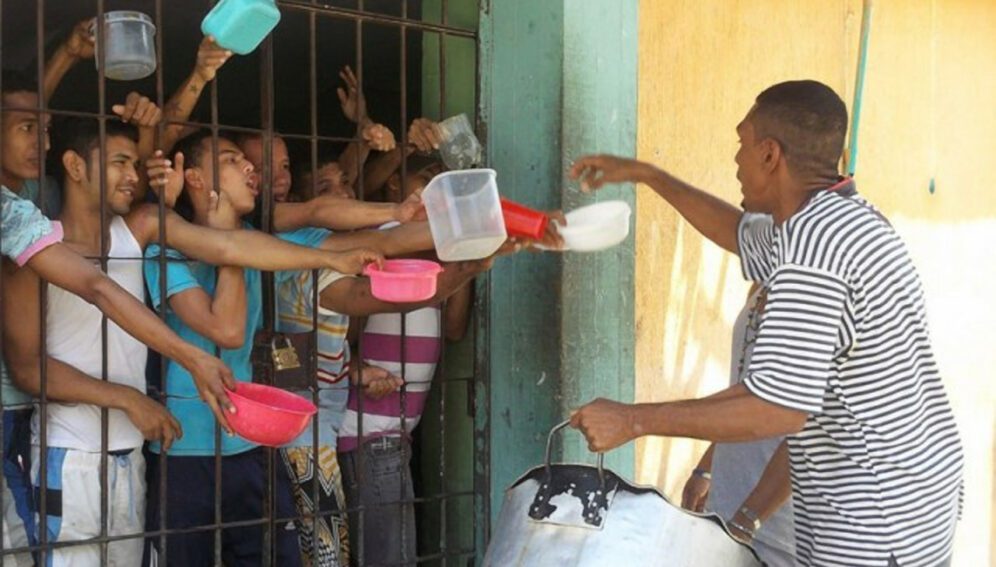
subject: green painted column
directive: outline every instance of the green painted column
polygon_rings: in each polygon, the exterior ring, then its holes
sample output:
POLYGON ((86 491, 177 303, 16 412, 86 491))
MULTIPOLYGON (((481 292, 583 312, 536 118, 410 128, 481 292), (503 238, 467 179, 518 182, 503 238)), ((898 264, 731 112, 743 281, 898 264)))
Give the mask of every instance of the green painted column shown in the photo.
MULTIPOLYGON (((526 470, 541 463, 545 438, 550 428, 582 403, 599 396, 632 401, 634 393, 634 247, 631 239, 613 250, 590 254, 522 254, 500 261, 480 289, 487 302, 481 316, 477 348, 481 382, 477 392, 476 428, 478 445, 490 461, 490 470, 479 469, 477 483, 489 496, 479 503, 479 518, 496 519, 505 488, 526 470)), ((579 1, 485 0, 482 4, 480 34, 481 119, 487 129, 488 161, 497 172, 501 194, 538 208, 568 210, 597 200, 622 199, 635 204, 632 187, 612 187, 594 196, 582 195, 566 181, 566 171, 577 156, 598 151, 635 155, 637 100, 637 0, 598 0, 579 1)), ((566 432, 558 460, 594 462, 578 433, 566 432)), ((631 446, 609 453, 606 464, 618 473, 631 477, 635 464, 631 446)), ((480 531, 477 548, 483 552, 485 534, 480 531)))
MULTIPOLYGON (((481 524, 477 541, 478 552, 483 555, 489 521, 498 515, 505 488, 528 469, 541 462, 546 432, 559 420, 560 337, 559 284, 561 277, 561 256, 551 253, 533 254, 523 253, 499 261, 477 290, 487 309, 479 312, 476 431, 479 453, 491 466, 477 470, 477 487, 488 496, 478 501, 477 518, 481 524)), ((480 118, 485 130, 488 164, 498 172, 498 186, 503 195, 535 208, 550 209, 560 207, 561 155, 562 38, 564 3, 560 2, 527 0, 483 0, 481 6, 479 65, 480 85, 480 118)))
MULTIPOLYGON (((595 196, 582 194, 566 175, 576 158, 593 153, 610 153, 635 157, 637 128, 637 32, 638 0, 565 0, 564 26, 562 167, 564 172, 563 209, 568 210, 597 201, 620 199, 627 201, 635 211, 635 194, 632 186, 617 186, 601 190, 595 196)), ((561 357, 561 408, 565 415, 578 406, 597 397, 628 401, 634 400, 635 382, 634 354, 635 340, 634 238, 632 234, 623 245, 597 253, 566 253, 564 257, 561 291, 562 330, 561 357)), ((632 477, 635 463, 634 446, 629 444, 606 455, 606 466, 627 477, 632 477)), ((563 440, 563 460, 571 462, 594 462, 580 434, 567 431, 563 440)))

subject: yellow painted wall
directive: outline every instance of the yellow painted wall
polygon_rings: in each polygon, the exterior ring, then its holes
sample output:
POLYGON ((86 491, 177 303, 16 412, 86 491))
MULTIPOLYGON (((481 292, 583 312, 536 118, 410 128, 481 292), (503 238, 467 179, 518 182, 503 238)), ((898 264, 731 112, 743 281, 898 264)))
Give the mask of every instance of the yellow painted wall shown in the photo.
MULTIPOLYGON (((908 243, 925 285, 935 347, 965 443, 967 498, 956 546, 955 565, 996 565, 996 350, 996 296, 986 286, 996 279, 996 263, 989 251, 996 242, 996 142, 996 3, 991 0, 876 0, 859 145, 858 184, 860 191, 888 215, 908 243), (935 178, 936 194, 927 190, 935 178)), ((735 127, 762 88, 784 79, 815 78, 832 86, 851 103, 861 14, 861 0, 640 0, 638 155, 734 202, 740 197, 733 160, 736 147, 735 127)), ((747 294, 737 259, 705 241, 646 187, 640 187, 637 204, 637 292, 636 399, 642 401, 673 399, 707 394, 727 385, 730 362, 730 327, 747 294)), ((637 444, 637 481, 656 484, 677 500, 686 476, 706 446, 695 441, 652 438, 637 444)))

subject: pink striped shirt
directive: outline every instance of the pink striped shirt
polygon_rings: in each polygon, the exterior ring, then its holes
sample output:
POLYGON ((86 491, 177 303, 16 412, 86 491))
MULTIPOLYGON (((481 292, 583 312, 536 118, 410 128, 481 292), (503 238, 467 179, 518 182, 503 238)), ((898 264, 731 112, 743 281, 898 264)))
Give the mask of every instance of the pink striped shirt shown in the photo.
POLYGON ((362 401, 356 389, 351 389, 345 415, 338 442, 338 452, 351 451, 358 446, 360 407, 362 403, 362 432, 364 440, 411 433, 422 415, 442 348, 441 329, 441 311, 439 307, 428 307, 411 312, 405 316, 405 330, 404 353, 402 358, 402 314, 377 314, 369 317, 362 335, 360 356, 366 364, 382 368, 405 379, 404 392, 396 392, 377 400, 362 395, 362 401))

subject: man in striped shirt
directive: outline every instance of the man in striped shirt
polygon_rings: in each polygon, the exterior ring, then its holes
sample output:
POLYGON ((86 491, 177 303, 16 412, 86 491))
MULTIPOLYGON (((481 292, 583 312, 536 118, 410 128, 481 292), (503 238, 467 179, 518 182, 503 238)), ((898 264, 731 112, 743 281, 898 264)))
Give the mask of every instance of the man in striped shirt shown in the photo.
POLYGON ((740 255, 745 276, 763 286, 766 299, 753 353, 742 383, 703 399, 630 405, 599 399, 574 412, 571 423, 585 434, 593 451, 606 451, 642 435, 682 436, 731 443, 787 435, 799 561, 805 565, 878 566, 932 566, 949 564, 962 480, 962 445, 932 351, 921 284, 904 245, 885 218, 854 192, 853 180, 840 180, 837 173, 848 121, 845 105, 830 88, 815 81, 792 81, 765 89, 737 129, 741 144, 736 159, 746 213, 650 165, 609 155, 581 158, 571 171, 585 189, 618 182, 644 182, 674 206, 697 230, 723 248, 740 255))

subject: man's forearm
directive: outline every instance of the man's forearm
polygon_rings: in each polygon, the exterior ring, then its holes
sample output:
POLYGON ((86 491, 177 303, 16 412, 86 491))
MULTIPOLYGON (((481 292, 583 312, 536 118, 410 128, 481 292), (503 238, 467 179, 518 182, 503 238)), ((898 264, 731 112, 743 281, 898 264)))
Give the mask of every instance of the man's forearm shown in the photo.
POLYGON ((392 175, 400 166, 402 160, 402 156, 409 152, 399 146, 394 149, 376 156, 369 164, 364 171, 364 181, 363 194, 368 197, 385 185, 392 175))
MULTIPOLYGON (((76 368, 49 356, 46 360, 46 385, 45 389, 46 399, 53 402, 90 404, 111 409, 127 409, 129 396, 141 393, 133 388, 87 375, 76 368)), ((42 381, 38 359, 22 364, 15 363, 12 369, 15 385, 20 389, 36 398, 40 398, 42 381)))
POLYGON ((779 436, 798 432, 805 423, 806 413, 769 403, 751 394, 742 384, 730 388, 730 395, 703 399, 661 403, 635 404, 628 411, 633 437, 648 435, 695 438, 717 442, 745 442, 779 436))
POLYGON ((65 51, 65 46, 60 46, 45 64, 45 73, 43 83, 43 91, 44 99, 47 103, 54 94, 55 91, 67 72, 76 64, 78 60, 65 51))
POLYGON ((164 106, 163 121, 165 123, 164 136, 159 147, 169 149, 181 137, 186 127, 175 122, 183 123, 188 121, 207 83, 195 73, 192 73, 177 90, 164 106))
POLYGON ((717 197, 694 187, 656 167, 648 166, 645 174, 640 181, 649 186, 672 206, 701 234, 721 247, 733 253, 738 253, 737 230, 742 213, 740 209, 717 197))
POLYGON ((757 484, 742 505, 754 512, 763 521, 768 519, 778 511, 791 496, 791 484, 787 442, 783 441, 772 456, 757 484))
POLYGON ((274 229, 279 232, 294 230, 304 227, 320 227, 335 230, 349 230, 374 227, 396 220, 397 214, 397 205, 390 203, 365 202, 346 198, 332 200, 321 198, 316 201, 300 203, 277 203, 274 208, 274 229))

